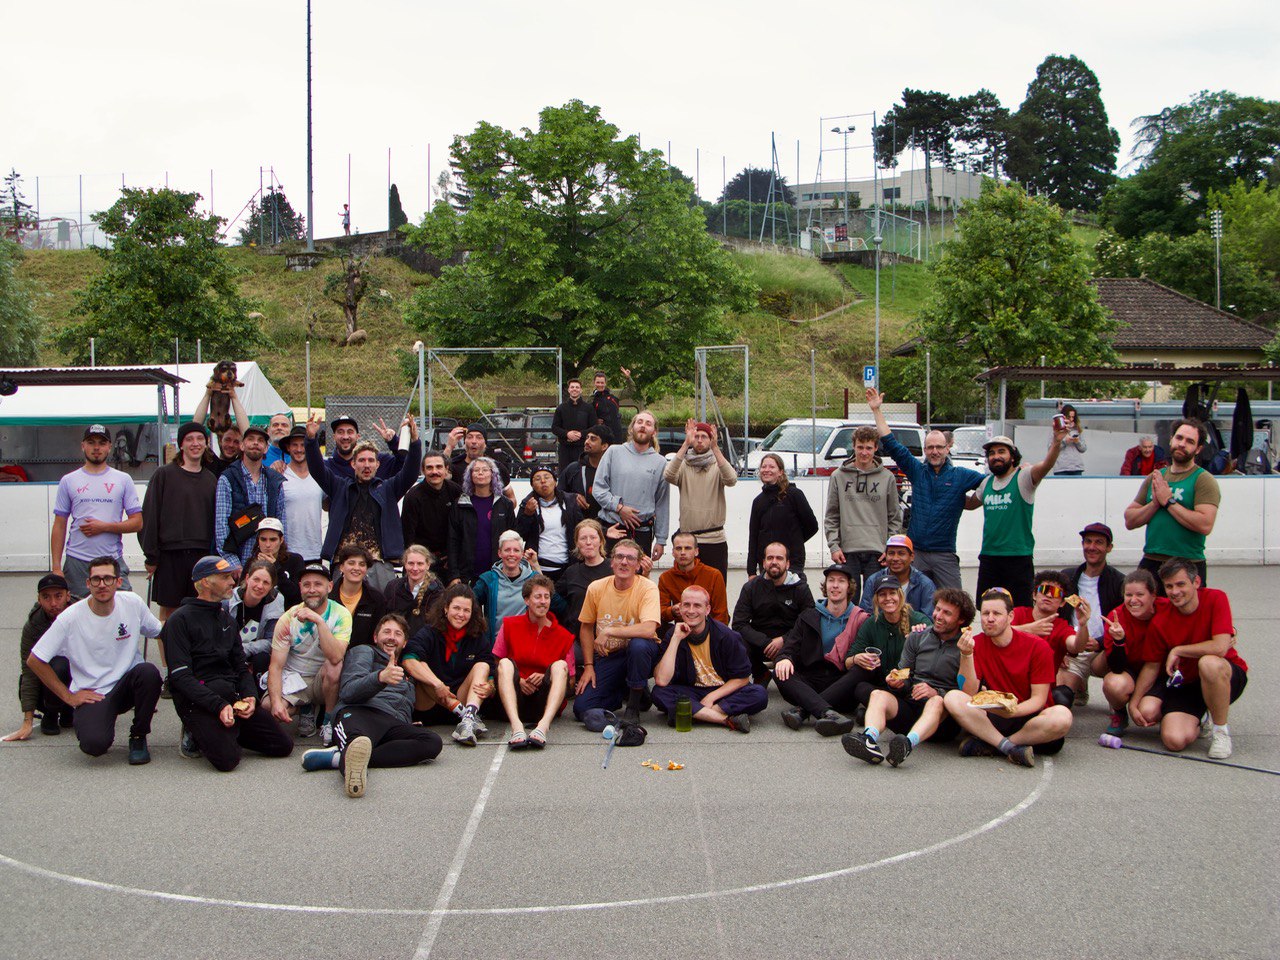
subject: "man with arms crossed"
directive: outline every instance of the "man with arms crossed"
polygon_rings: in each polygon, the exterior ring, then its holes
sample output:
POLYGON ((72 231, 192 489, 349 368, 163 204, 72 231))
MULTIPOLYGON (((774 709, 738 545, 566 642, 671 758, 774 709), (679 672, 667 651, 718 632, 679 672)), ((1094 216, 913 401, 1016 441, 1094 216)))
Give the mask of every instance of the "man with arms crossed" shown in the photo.
POLYGON ((158 668, 144 661, 138 648, 138 636, 159 637, 163 626, 140 597, 130 592, 117 592, 121 582, 119 561, 114 557, 104 556, 89 560, 86 586, 90 595, 63 611, 35 645, 27 659, 28 666, 48 689, 74 709, 73 724, 82 752, 94 757, 104 755, 114 742, 116 717, 132 709, 134 716, 130 731, 128 760, 133 766, 150 762, 147 738, 159 698, 162 681, 158 668), (63 684, 49 663, 56 656, 67 657, 72 684, 63 684))

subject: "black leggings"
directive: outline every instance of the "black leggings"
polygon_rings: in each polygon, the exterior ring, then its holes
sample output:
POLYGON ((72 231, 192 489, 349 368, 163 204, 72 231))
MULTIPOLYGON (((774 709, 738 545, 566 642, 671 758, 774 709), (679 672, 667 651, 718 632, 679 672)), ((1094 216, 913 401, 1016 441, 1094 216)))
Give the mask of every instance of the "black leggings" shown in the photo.
POLYGON ((346 751, 351 741, 362 736, 370 739, 373 745, 370 767, 405 767, 432 760, 441 752, 442 740, 434 731, 405 722, 373 708, 353 706, 340 708, 334 729, 335 739, 341 750, 344 764, 346 751))
POLYGON ((288 757, 293 750, 294 742, 291 736, 277 720, 259 702, 249 719, 236 718, 231 728, 224 726, 218 716, 186 702, 180 702, 175 697, 175 708, 186 729, 194 739, 201 752, 216 770, 223 772, 234 770, 241 760, 244 748, 271 757, 288 757))
POLYGON ((841 671, 828 661, 824 660, 818 664, 795 670, 787 680, 775 680, 783 699, 815 717, 820 717, 829 710, 845 713, 851 713, 857 703, 855 688, 864 678, 849 672, 841 671))
POLYGON ((1009 591, 1013 598, 1014 606, 1030 606, 1032 602, 1032 586, 1035 574, 1032 556, 992 556, 980 555, 978 575, 975 599, 979 601, 983 593, 992 588, 1001 587, 1009 591))
POLYGON ((152 721, 160 696, 162 681, 159 671, 154 664, 142 662, 129 669, 102 700, 92 703, 85 703, 74 709, 73 725, 82 751, 91 756, 100 756, 106 753, 114 741, 116 718, 132 709, 134 714, 130 730, 130 738, 149 736, 152 721))

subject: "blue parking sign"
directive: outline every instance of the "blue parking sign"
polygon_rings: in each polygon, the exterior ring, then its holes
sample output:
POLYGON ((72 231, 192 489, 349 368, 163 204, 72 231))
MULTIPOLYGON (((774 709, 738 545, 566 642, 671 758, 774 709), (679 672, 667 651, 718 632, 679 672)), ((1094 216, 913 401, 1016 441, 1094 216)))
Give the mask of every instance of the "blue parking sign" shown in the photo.
POLYGON ((864 387, 869 387, 876 386, 877 382, 876 372, 876 366, 872 364, 864 365, 864 387))

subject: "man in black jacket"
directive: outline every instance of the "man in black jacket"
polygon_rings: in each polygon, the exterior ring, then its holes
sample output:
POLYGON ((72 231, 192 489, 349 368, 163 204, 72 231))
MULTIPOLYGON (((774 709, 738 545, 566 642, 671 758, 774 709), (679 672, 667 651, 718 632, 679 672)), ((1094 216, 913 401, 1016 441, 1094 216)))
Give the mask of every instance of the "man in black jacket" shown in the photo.
POLYGON ((455 503, 462 493, 461 485, 451 479, 444 454, 436 449, 425 452, 421 462, 423 480, 410 489, 401 503, 401 520, 405 547, 416 544, 426 547, 434 559, 432 571, 443 584, 450 580, 447 552, 449 517, 455 503))
MULTIPOLYGON (((1088 650, 1067 659, 1062 667, 1071 675, 1068 684, 1076 693, 1075 704, 1082 706, 1088 702, 1088 680, 1090 676, 1104 677, 1108 671, 1105 656, 1098 653, 1103 647, 1102 636, 1106 626, 1101 618, 1123 603, 1124 574, 1106 561, 1113 547, 1113 534, 1109 525, 1095 521, 1080 531, 1084 562, 1073 568, 1066 568, 1062 572, 1069 582, 1069 595, 1076 595, 1088 602, 1090 644, 1088 650)), ((1064 603, 1059 615, 1078 628, 1078 614, 1074 606, 1064 603)))
MULTIPOLYGON (((591 402, 595 415, 595 421, 608 427, 615 443, 625 435, 621 420, 619 399, 608 389, 607 375, 602 371, 596 371, 593 380, 594 391, 591 402)), ((623 368, 624 377, 630 372, 623 368)))
POLYGON ((595 424, 585 431, 582 453, 578 460, 563 467, 558 486, 568 496, 574 496, 583 518, 598 519, 600 505, 591 494, 597 469, 604 453, 615 438, 608 427, 601 424, 595 424))
POLYGON ((781 651, 785 638, 801 613, 815 606, 807 581, 790 571, 787 546, 776 541, 765 547, 762 565, 763 575, 750 578, 744 585, 733 612, 732 625, 746 643, 752 666, 754 682, 767 688, 771 675, 764 662, 774 660, 781 651))
POLYGON ((552 431, 558 439, 558 470, 562 471, 582 455, 586 430, 596 423, 596 413, 592 404, 582 399, 582 384, 578 378, 568 380, 567 389, 568 399, 558 405, 553 416, 552 431))
POLYGON ((267 711, 258 709, 254 679, 246 663, 235 620, 221 604, 232 592, 241 569, 223 557, 207 556, 195 563, 192 574, 197 596, 185 599, 165 624, 163 634, 168 659, 169 681, 176 711, 197 747, 218 771, 232 771, 238 764, 244 747, 268 756, 287 757, 293 750, 293 739, 267 711))

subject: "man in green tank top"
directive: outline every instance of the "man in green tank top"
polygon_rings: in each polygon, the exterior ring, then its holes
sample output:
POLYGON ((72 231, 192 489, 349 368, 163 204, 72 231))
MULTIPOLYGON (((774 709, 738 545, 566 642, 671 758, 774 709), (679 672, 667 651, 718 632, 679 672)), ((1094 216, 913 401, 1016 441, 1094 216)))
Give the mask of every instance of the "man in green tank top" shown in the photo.
POLYGON ((1146 525, 1144 554, 1139 566, 1157 574, 1161 564, 1171 558, 1187 559, 1196 564, 1202 583, 1207 583, 1205 552, 1206 538, 1213 529, 1221 499, 1219 484, 1210 473, 1197 465, 1196 458, 1205 443, 1205 429, 1197 419, 1183 419, 1174 423, 1170 440, 1171 463, 1145 478, 1134 500, 1125 510, 1126 527, 1131 530, 1146 525))
POLYGON ((1040 462, 1025 467, 1021 463, 1022 455, 1010 437, 998 436, 984 444, 990 475, 982 485, 970 493, 965 508, 984 510, 983 542, 980 550, 977 595, 998 586, 1011 593, 1017 606, 1031 606, 1032 599, 1034 537, 1032 531, 1035 489, 1056 463, 1066 428, 1055 428, 1046 457, 1040 462))

